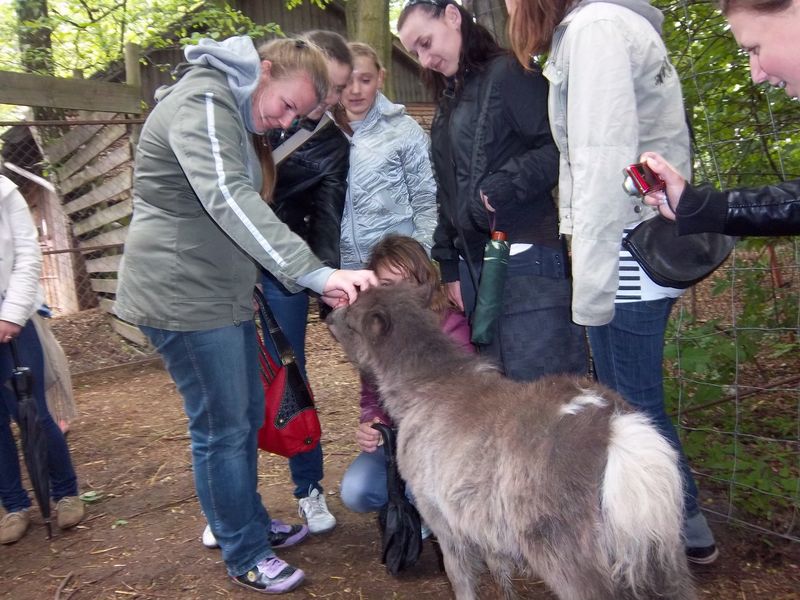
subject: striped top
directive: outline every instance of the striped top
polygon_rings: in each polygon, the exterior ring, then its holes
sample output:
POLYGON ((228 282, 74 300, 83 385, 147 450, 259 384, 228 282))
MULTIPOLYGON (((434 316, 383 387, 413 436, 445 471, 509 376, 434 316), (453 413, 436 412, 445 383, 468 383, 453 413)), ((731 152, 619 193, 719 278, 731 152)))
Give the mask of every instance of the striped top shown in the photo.
MULTIPOLYGON (((614 303, 623 303, 663 299, 664 298, 676 298, 683 294, 684 290, 660 286, 653 281, 640 266, 630 253, 620 244, 619 257, 619 283, 614 303)), ((632 230, 632 226, 624 230, 623 237, 632 230)))

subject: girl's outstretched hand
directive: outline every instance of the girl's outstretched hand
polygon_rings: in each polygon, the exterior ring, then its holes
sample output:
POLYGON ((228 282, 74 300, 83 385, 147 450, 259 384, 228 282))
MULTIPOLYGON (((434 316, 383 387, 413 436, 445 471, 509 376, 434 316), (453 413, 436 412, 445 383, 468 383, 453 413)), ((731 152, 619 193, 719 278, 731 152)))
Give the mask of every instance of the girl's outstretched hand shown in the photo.
POLYGON ((377 284, 377 279, 372 271, 366 270, 348 270, 340 269, 333 272, 326 282, 323 292, 322 300, 332 307, 335 308, 348 305, 356 300, 359 292, 377 284))

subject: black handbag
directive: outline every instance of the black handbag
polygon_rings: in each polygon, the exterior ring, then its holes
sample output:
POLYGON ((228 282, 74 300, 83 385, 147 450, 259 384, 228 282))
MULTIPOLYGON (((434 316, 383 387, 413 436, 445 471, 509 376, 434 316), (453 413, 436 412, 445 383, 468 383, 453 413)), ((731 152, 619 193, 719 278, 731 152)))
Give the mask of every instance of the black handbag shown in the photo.
POLYGON ((737 238, 717 233, 698 233, 678 236, 676 223, 658 215, 639 224, 624 237, 622 244, 630 253, 653 281, 661 286, 681 289, 689 287, 707 277, 725 261, 734 247, 737 238))
POLYGON ((384 450, 386 461, 388 502, 379 513, 378 518, 382 539, 382 561, 391 575, 395 576, 416 564, 422 549, 421 526, 421 518, 416 508, 407 497, 405 482, 399 473, 396 457, 396 430, 382 423, 376 423, 371 426, 381 433, 384 443, 384 450))

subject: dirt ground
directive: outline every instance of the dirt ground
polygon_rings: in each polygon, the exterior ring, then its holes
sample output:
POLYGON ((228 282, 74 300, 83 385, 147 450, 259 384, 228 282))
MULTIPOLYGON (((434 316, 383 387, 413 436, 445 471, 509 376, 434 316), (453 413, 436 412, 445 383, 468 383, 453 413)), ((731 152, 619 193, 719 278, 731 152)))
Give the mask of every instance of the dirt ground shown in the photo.
MULTIPOLYGON (((227 578, 218 551, 205 549, 199 540, 204 523, 193 488, 186 422, 179 396, 160 363, 113 339, 101 312, 88 311, 72 319, 55 319, 54 330, 68 351, 75 375, 74 380, 79 417, 72 425, 69 440, 80 481, 81 492, 96 492, 98 500, 88 506, 87 518, 79 527, 67 532, 56 531, 51 542, 46 539, 40 515, 34 511, 32 528, 26 537, 14 545, 0 547, 0 597, 16 600, 67 599, 175 599, 251 598, 255 595, 232 584, 227 578), (122 368, 107 368, 111 363, 139 360, 122 368)), ((358 413, 357 378, 322 324, 313 321, 309 331, 308 366, 323 426, 327 500, 339 523, 334 531, 280 552, 281 557, 306 571, 307 583, 286 598, 397 599, 450 597, 450 587, 429 541, 425 545, 420 563, 409 573, 395 579, 387 574, 379 559, 379 538, 374 516, 350 513, 342 505, 337 492, 343 471, 358 451, 352 439, 358 413)), ((712 523, 722 555, 714 566, 694 569, 701 599, 800 599, 800 545, 722 523, 712 523)), ((298 520, 286 459, 262 453, 260 459, 260 493, 273 516, 289 521, 298 520)), ((516 583, 522 597, 534 599, 553 598, 539 581, 522 579, 516 583)), ((493 585, 484 583, 481 598, 495 598, 493 585)))

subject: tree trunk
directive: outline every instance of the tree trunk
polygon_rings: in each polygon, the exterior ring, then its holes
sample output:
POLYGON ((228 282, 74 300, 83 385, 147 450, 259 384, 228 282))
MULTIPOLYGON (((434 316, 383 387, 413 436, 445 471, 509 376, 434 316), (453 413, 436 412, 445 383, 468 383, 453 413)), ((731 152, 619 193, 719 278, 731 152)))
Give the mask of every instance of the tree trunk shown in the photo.
MULTIPOLYGON (((18 20, 17 36, 21 53, 21 62, 26 72, 43 75, 54 75, 53 65, 51 38, 51 30, 47 24, 48 20, 48 5, 47 0, 16 0, 14 4, 18 20)), ((52 120, 61 118, 62 111, 53 108, 41 107, 33 107, 33 117, 37 120, 52 120)), ((58 134, 54 131, 43 129, 39 131, 48 137, 58 134)))
POLYGON ((493 34, 499 45, 505 48, 508 48, 507 25, 508 18, 504 0, 463 0, 463 6, 476 17, 477 22, 484 26, 493 34))
MULTIPOLYGON (((382 63, 387 70, 391 65, 391 35, 389 25, 389 0, 349 0, 346 3, 348 36, 351 41, 359 41, 370 45, 375 49, 382 63)), ((383 90, 387 97, 393 98, 394 93, 391 74, 387 72, 383 90)))

